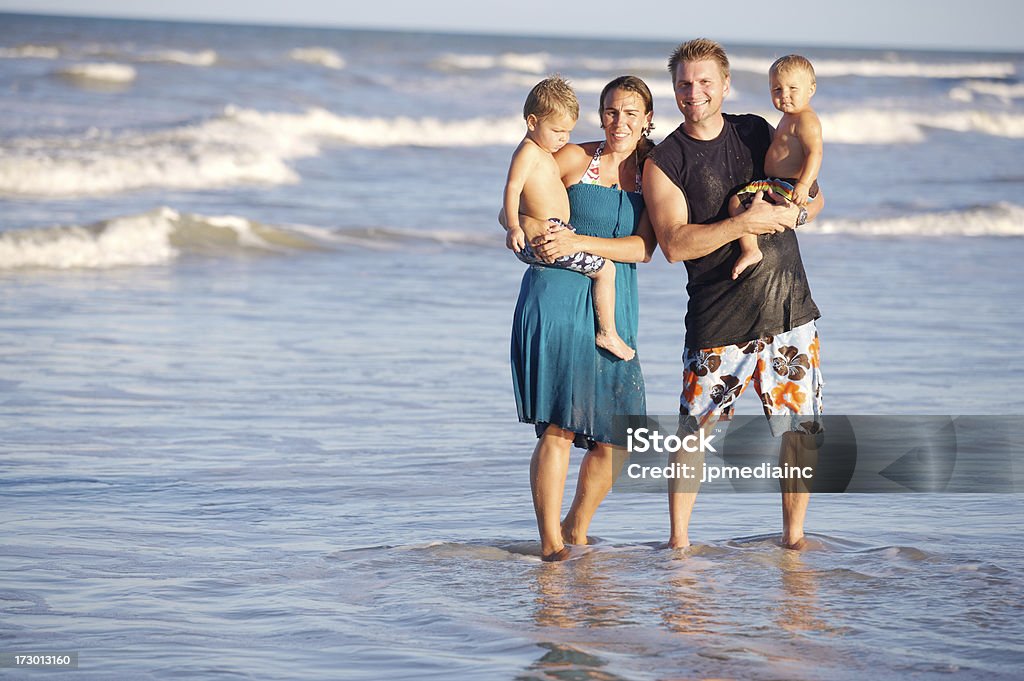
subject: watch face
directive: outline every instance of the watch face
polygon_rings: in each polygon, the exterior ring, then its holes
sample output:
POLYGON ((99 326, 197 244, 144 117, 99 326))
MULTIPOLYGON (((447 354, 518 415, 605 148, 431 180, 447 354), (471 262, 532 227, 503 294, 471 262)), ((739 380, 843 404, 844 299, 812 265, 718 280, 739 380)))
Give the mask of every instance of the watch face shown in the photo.
POLYGON ((801 208, 799 211, 798 216, 796 221, 796 225, 799 226, 806 224, 808 216, 808 212, 807 212, 806 208, 801 208))

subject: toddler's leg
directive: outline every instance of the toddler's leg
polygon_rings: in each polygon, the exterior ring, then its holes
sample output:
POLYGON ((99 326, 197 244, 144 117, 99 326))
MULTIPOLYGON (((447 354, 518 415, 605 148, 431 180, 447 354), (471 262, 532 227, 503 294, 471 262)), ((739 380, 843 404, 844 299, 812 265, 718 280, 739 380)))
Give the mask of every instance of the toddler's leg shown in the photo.
POLYGON ((636 354, 635 350, 627 345, 617 333, 615 322, 615 313, 616 293, 615 288, 616 272, 614 263, 606 260, 604 266, 599 270, 589 275, 592 280, 592 292, 595 315, 597 320, 596 345, 622 359, 628 361, 632 359, 636 354))
POLYGON ((759 262, 763 259, 763 255, 758 246, 757 241, 757 237, 753 235, 748 235, 738 239, 741 251, 740 255, 735 262, 732 272, 732 280, 737 279, 743 271, 759 262))

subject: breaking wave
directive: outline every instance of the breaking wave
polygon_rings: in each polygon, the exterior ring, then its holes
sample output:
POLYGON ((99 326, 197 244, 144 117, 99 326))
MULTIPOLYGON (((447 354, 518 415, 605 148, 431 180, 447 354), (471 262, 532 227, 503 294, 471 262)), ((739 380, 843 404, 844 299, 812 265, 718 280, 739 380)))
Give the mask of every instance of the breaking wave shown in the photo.
POLYGON ((60 57, 61 52, 58 47, 46 45, 35 45, 29 44, 16 47, 4 48, 0 48, 0 58, 11 58, 15 59, 22 58, 49 59, 56 59, 60 57))
POLYGON ((368 147, 410 146, 455 147, 514 144, 521 138, 521 120, 516 116, 445 121, 432 118, 375 118, 340 116, 320 108, 300 113, 271 113, 229 106, 221 115, 202 122, 149 131, 110 132, 92 129, 80 135, 20 138, 0 142, 0 195, 64 197, 100 195, 146 188, 202 189, 249 183, 282 184, 297 182, 299 178, 287 161, 319 154, 322 144, 337 143, 368 147))
POLYGON ((475 54, 445 54, 434 60, 431 64, 433 68, 443 71, 469 71, 499 69, 504 69, 534 74, 545 74, 549 68, 551 55, 544 53, 504 53, 499 55, 475 54))
MULTIPOLYGON (((918 143, 926 140, 928 129, 935 129, 963 133, 976 133, 1012 139, 1024 139, 1024 114, 1007 112, 974 110, 936 112, 875 109, 855 109, 846 111, 819 113, 823 138, 826 142, 838 144, 906 144, 918 143)), ((779 118, 779 112, 762 112, 762 116, 774 124, 779 118)))
POLYGON ((991 205, 974 207, 964 210, 913 214, 904 216, 861 220, 824 218, 800 228, 801 232, 824 234, 843 234, 873 236, 994 236, 1017 237, 1024 236, 1024 206, 1003 202, 991 205))
POLYGON ((213 66, 218 60, 218 53, 210 48, 196 52, 177 50, 163 50, 140 54, 137 59, 144 62, 159 62, 204 67, 213 66))
POLYGON ((974 101, 979 95, 993 97, 1008 103, 1015 99, 1024 98, 1024 83, 1011 83, 987 81, 968 81, 952 89, 949 93, 950 98, 957 101, 968 102, 974 101))
MULTIPOLYGON (((840 77, 844 76, 905 78, 910 77, 939 79, 994 78, 998 79, 1014 77, 1017 67, 1011 62, 996 61, 976 62, 957 62, 937 63, 909 61, 813 59, 816 77, 840 77)), ((752 72, 767 75, 774 58, 730 57, 730 67, 735 70, 752 72)))
POLYGON ((117 84, 128 84, 136 79, 136 71, 132 66, 118 63, 107 62, 105 63, 84 63, 71 65, 57 71, 58 75, 76 81, 88 81, 117 84))
POLYGON ((327 68, 338 70, 344 68, 345 64, 345 60, 335 51, 328 48, 312 47, 310 48, 297 48, 290 51, 289 55, 292 60, 323 66, 327 68))
MULTIPOLYGON (((234 254, 283 252, 324 249, 320 229, 301 227, 288 228, 271 226, 236 216, 204 216, 178 212, 166 206, 142 214, 120 217, 87 225, 24 229, 0 233, 0 270, 27 268, 63 269, 78 268, 102 269, 125 266, 141 266, 165 264, 184 254, 223 256, 234 254)), ((322 238, 330 235, 324 230, 322 238)))

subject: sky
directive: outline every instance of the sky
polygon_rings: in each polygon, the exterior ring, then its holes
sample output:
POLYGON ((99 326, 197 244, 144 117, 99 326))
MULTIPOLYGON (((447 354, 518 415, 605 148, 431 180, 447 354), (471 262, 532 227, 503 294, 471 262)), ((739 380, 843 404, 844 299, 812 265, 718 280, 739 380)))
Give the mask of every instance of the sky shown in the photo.
POLYGON ((1024 52, 1024 3, 1014 0, 855 0, 843 2, 800 0, 767 3, 759 16, 745 8, 757 3, 722 0, 701 3, 683 0, 570 0, 526 0, 504 3, 479 0, 277 0, 23 0, 0 0, 0 11, 246 23, 391 29, 469 33, 638 38, 681 40, 702 35, 724 42, 835 46, 958 49, 1024 52), (714 9, 698 10, 701 4, 714 9))

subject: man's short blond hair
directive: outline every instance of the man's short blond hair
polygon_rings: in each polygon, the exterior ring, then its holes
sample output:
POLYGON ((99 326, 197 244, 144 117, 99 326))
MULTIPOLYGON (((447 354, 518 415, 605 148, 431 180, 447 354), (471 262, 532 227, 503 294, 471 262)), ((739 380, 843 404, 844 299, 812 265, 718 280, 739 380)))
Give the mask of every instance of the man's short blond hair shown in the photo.
POLYGON ((675 80, 677 67, 681 63, 696 62, 709 60, 717 63, 721 71, 723 79, 728 78, 730 74, 730 67, 728 58, 723 47, 718 43, 712 40, 704 38, 698 38, 680 44, 669 57, 668 68, 671 78, 675 80))
POLYGON ((801 55, 792 54, 781 57, 774 62, 770 68, 769 75, 773 76, 784 73, 805 73, 809 76, 812 83, 816 83, 815 73, 812 65, 810 61, 801 55))
POLYGON ((555 74, 537 83, 531 90, 524 104, 523 111, 524 120, 533 114, 539 121, 553 114, 562 114, 569 115, 573 120, 577 120, 579 116, 579 105, 575 94, 569 82, 559 75, 555 74))

